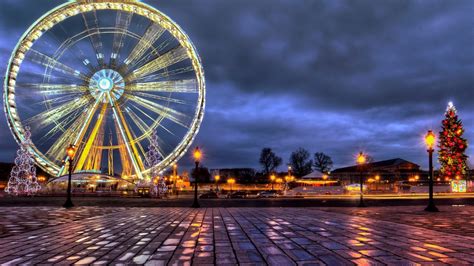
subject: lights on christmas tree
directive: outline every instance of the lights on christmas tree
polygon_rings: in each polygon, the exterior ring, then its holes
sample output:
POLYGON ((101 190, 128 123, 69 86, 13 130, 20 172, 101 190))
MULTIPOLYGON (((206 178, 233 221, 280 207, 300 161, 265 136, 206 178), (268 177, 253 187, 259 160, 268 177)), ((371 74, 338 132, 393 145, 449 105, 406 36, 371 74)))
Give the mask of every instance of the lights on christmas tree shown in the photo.
POLYGON ((467 147, 467 140, 462 137, 464 130, 461 120, 458 118, 457 111, 452 102, 449 102, 445 115, 445 118, 442 122, 442 130, 439 136, 439 143, 438 160, 441 166, 441 173, 446 180, 458 179, 466 175, 467 169, 467 156, 464 154, 467 147))
POLYGON ((157 166, 160 162, 162 157, 161 157, 159 149, 158 136, 155 131, 150 138, 150 142, 148 151, 146 154, 146 161, 147 165, 150 169, 150 177, 146 180, 140 180, 138 185, 145 185, 144 182, 150 187, 153 195, 160 197, 164 195, 167 191, 166 183, 164 178, 158 170, 157 166))
POLYGON ((14 195, 33 195, 37 193, 41 188, 38 182, 36 175, 36 169, 33 157, 31 155, 28 151, 29 146, 32 144, 31 139, 31 133, 29 127, 25 127, 24 138, 17 153, 15 160, 15 165, 12 169, 10 174, 10 178, 4 192, 14 195))

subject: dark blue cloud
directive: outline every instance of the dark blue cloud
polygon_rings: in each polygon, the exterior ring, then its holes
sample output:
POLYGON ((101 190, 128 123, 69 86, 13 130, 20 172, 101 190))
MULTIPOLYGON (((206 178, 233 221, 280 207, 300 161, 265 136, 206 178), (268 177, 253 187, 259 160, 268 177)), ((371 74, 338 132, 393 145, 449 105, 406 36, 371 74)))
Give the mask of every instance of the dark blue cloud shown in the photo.
MULTIPOLYGON (((430 128, 438 130, 447 101, 454 101, 464 122, 468 139, 474 139, 474 113, 470 110, 474 81, 474 35, 472 30, 474 5, 473 1, 306 1, 243 0, 239 1, 161 1, 146 1, 170 16, 190 35, 201 55, 205 67, 208 84, 206 116, 195 143, 204 148, 207 156, 205 164, 211 167, 256 166, 261 147, 270 146, 286 161, 291 151, 301 146, 313 152, 322 151, 331 155, 338 166, 351 163, 354 154, 362 149, 373 155, 375 159, 402 157, 425 166, 426 153, 422 143, 423 133, 430 128)), ((31 23, 60 1, 8 1, 0 12, 0 46, 0 71, 4 72, 7 59, 16 41, 31 23)), ((15 146, 2 116, 0 120, 0 160, 11 162, 15 146)), ((181 163, 190 166, 189 158, 185 157, 181 163)), ((470 147, 468 153, 474 155, 470 147)))

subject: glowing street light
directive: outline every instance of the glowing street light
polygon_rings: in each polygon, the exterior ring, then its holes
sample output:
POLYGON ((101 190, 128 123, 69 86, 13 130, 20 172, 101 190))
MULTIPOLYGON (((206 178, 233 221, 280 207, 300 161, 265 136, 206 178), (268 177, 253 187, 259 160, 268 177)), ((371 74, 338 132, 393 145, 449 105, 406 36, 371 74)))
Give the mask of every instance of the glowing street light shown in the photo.
POLYGON ((277 178, 276 181, 276 183, 278 183, 280 187, 280 191, 282 189, 282 185, 281 184, 283 183, 283 179, 281 178, 277 178))
POLYGON ((220 175, 215 175, 214 179, 216 183, 216 192, 220 191, 219 190, 218 185, 218 183, 220 179, 220 175))
POLYGON ((436 137, 432 130, 429 130, 426 135, 425 138, 425 142, 427 147, 427 151, 429 156, 429 201, 428 205, 425 209, 425 211, 433 212, 437 212, 439 211, 437 207, 435 206, 433 196, 433 180, 434 176, 433 163, 433 158, 434 146, 436 141, 436 137))
POLYGON ((323 174, 322 178, 324 182, 323 185, 324 186, 326 186, 326 182, 328 178, 328 175, 324 174, 323 174))
POLYGON ((357 163, 358 165, 362 165, 366 163, 366 155, 362 152, 360 152, 357 157, 357 163))
POLYGON ((195 180, 194 201, 192 205, 193 208, 199 208, 200 206, 198 202, 198 188, 199 170, 199 165, 202 154, 199 148, 200 147, 196 147, 194 151, 193 155, 195 162, 195 180))
POLYGON ((380 180, 380 176, 378 175, 375 176, 376 186, 376 191, 378 191, 378 184, 380 180))
POLYGON ((366 207, 363 200, 363 167, 366 162, 366 155, 362 152, 361 151, 357 157, 357 160, 356 160, 359 167, 360 175, 360 200, 358 208, 359 207, 366 207))
POLYGON ((273 173, 270 177, 271 182, 272 186, 272 190, 274 190, 274 184, 276 177, 273 173))
POLYGON ((227 182, 230 186, 230 194, 232 194, 232 185, 235 184, 235 179, 233 178, 229 178, 227 181, 227 182))
POLYGON ((71 144, 66 148, 67 160, 69 163, 68 183, 67 190, 67 199, 63 206, 65 208, 70 208, 74 207, 74 204, 72 203, 71 194, 72 173, 73 169, 73 162, 76 151, 76 146, 71 144))

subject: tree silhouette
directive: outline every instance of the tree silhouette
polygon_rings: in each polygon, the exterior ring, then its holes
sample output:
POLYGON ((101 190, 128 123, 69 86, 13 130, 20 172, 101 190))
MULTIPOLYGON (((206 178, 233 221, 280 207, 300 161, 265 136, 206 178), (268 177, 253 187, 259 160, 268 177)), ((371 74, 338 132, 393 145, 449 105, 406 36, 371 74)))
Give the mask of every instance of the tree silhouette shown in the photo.
POLYGON ((310 158, 310 153, 306 150, 302 148, 298 148, 296 151, 292 152, 291 156, 290 157, 290 165, 292 168, 292 173, 294 176, 301 177, 311 173, 312 169, 312 160, 308 159, 310 158))
POLYGON ((267 147, 262 149, 260 156, 259 163, 262 165, 263 169, 263 173, 264 175, 268 175, 277 169, 282 163, 282 158, 278 157, 272 150, 272 149, 267 147))
POLYGON ((332 169, 333 163, 331 157, 321 152, 316 152, 314 155, 314 162, 313 164, 314 168, 322 173, 328 173, 332 169))

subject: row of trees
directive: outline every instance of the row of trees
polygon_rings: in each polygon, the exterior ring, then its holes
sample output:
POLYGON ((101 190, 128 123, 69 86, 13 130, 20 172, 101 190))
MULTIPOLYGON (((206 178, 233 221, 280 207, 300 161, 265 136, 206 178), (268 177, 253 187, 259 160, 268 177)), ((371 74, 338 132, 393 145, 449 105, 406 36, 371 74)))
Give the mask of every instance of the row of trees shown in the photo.
MULTIPOLYGON (((325 173, 329 172, 332 168, 333 162, 330 156, 322 152, 318 152, 314 153, 312 160, 311 155, 306 149, 302 148, 298 148, 297 150, 291 153, 288 164, 291 167, 293 176, 301 177, 311 173, 313 169, 325 173)), ((262 167, 263 175, 268 175, 277 171, 278 167, 281 166, 283 161, 281 157, 277 156, 275 152, 269 147, 264 147, 261 152, 259 162, 262 167)))

